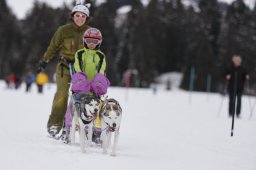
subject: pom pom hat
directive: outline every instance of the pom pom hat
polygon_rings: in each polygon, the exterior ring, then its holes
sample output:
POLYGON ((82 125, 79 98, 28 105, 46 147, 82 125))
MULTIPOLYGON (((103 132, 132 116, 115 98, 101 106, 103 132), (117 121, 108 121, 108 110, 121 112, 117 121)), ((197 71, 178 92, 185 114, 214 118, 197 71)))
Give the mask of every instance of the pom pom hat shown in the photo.
POLYGON ((77 0, 76 3, 77 4, 73 7, 72 12, 72 16, 73 16, 75 12, 81 12, 85 14, 85 16, 86 14, 88 18, 90 14, 89 9, 91 5, 92 4, 88 3, 84 5, 84 4, 83 0, 77 0))

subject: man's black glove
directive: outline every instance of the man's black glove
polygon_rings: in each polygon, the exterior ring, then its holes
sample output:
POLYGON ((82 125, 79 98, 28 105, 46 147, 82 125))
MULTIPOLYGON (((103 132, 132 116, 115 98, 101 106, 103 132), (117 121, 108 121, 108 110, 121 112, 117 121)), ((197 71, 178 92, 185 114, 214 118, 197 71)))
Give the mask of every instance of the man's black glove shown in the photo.
POLYGON ((39 73, 43 71, 46 67, 47 66, 47 62, 43 61, 45 60, 40 60, 37 67, 37 73, 39 73))

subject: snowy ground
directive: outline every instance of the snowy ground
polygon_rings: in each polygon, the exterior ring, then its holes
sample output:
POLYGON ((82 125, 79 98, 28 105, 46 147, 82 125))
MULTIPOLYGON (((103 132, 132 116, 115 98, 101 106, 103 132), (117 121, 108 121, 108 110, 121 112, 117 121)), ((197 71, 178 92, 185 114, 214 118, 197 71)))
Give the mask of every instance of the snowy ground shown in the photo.
POLYGON ((90 151, 90 153, 81 153, 78 142, 75 146, 67 145, 47 137, 46 129, 46 125, 50 111, 55 88, 53 85, 45 87, 45 93, 40 95, 36 93, 36 88, 34 86, 31 93, 25 93, 25 88, 23 85, 20 90, 6 90, 4 82, 0 82, 1 115, 0 122, 0 165, 2 170, 79 170, 154 170, 158 169, 165 170, 256 170, 256 109, 252 119, 248 120, 250 114, 249 101, 253 104, 256 100, 252 97, 244 96, 243 100, 242 115, 242 119, 235 119, 235 130, 234 137, 230 137, 231 121, 227 116, 227 97, 224 101, 220 114, 218 115, 219 106, 223 98, 218 94, 193 93, 192 95, 185 91, 177 90, 168 92, 161 90, 155 96, 150 89, 131 89, 127 91, 122 88, 110 88, 108 95, 119 100, 123 108, 123 119, 122 123, 119 143, 116 157, 102 154, 102 149, 94 147, 90 151))

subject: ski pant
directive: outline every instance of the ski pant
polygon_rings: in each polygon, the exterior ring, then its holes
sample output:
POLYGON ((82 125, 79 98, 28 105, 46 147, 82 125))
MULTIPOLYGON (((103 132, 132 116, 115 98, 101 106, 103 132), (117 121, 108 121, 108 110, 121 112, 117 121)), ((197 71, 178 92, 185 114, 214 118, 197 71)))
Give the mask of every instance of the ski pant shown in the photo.
POLYGON ((43 85, 41 85, 37 84, 38 88, 38 93, 43 93, 43 85))
POLYGON ((71 115, 73 103, 71 100, 68 104, 67 109, 65 115, 65 128, 69 129, 70 127, 71 129, 71 125, 72 117, 71 115))
POLYGON ((57 90, 54 97, 52 105, 52 108, 47 125, 48 131, 51 126, 57 126, 57 132, 58 132, 62 129, 64 121, 64 117, 66 112, 68 97, 68 93, 71 79, 69 71, 69 69, 67 66, 60 63, 57 64, 56 73, 56 80, 57 90))
POLYGON ((236 108, 236 116, 239 116, 241 111, 241 104, 242 92, 239 91, 235 93, 233 91, 229 91, 229 116, 230 116, 234 115, 232 114, 235 113, 235 106, 236 108), (236 99, 236 100, 233 99, 237 98, 236 99), (237 101, 236 102, 236 103, 233 102, 237 101))
POLYGON ((26 83, 26 92, 29 92, 31 88, 32 83, 26 83))

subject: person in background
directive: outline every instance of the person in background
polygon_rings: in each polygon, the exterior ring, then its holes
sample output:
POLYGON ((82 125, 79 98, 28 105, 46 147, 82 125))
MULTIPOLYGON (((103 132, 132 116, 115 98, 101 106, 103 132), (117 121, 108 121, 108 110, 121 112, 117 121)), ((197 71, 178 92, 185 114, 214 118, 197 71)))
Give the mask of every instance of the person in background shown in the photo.
POLYGON ((7 80, 8 88, 13 89, 11 88, 15 88, 16 76, 12 73, 8 76, 7 80))
POLYGON ((40 72, 45 69, 47 65, 54 56, 58 53, 59 59, 56 69, 56 80, 57 88, 52 105, 52 109, 48 121, 47 126, 47 130, 50 136, 55 138, 55 136, 59 133, 63 126, 63 122, 66 110, 68 98, 68 94, 70 83, 71 78, 70 74, 70 70, 74 62, 74 58, 75 52, 83 47, 83 33, 90 27, 86 23, 89 17, 89 10, 90 4, 86 4, 84 5, 81 1, 77 1, 75 6, 73 8, 71 14, 72 22, 65 25, 59 27, 52 38, 50 44, 47 49, 42 59, 39 63, 37 72, 40 72))
POLYGON ((43 93, 43 87, 47 82, 48 84, 48 75, 44 72, 39 72, 41 73, 37 74, 36 78, 36 82, 38 89, 38 93, 43 93))
POLYGON ((15 81, 15 88, 16 90, 20 88, 22 82, 21 77, 20 75, 16 75, 15 78, 16 76, 15 81))
POLYGON ((242 65, 241 67, 242 59, 240 55, 234 55, 232 58, 232 65, 227 69, 226 74, 226 80, 228 81, 228 85, 227 89, 229 96, 229 116, 232 117, 234 113, 239 118, 240 118, 241 110, 242 97, 244 86, 245 80, 249 80, 251 78, 250 77, 246 70, 242 65), (236 103, 234 102, 237 101, 236 103), (236 114, 235 112, 236 110, 236 114))
POLYGON ((26 86, 25 92, 26 90, 26 92, 30 92, 31 88, 31 86, 35 81, 36 78, 32 71, 28 71, 24 78, 24 79, 26 86))

